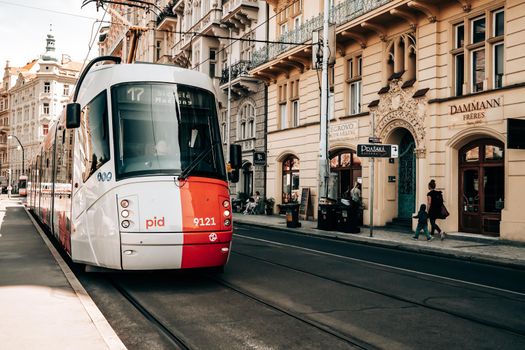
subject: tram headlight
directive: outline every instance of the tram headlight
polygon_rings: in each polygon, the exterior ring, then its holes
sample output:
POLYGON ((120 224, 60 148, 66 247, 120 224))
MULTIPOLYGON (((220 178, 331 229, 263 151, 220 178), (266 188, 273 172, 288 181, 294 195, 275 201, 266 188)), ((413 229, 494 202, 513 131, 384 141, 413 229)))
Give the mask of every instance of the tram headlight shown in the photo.
POLYGON ((129 201, 125 199, 121 201, 120 204, 123 208, 127 208, 129 205, 129 201))
POLYGON ((224 200, 223 203, 223 207, 225 208, 229 208, 230 204, 229 200, 224 200))
POLYGON ((130 221, 128 220, 124 220, 121 222, 121 226, 126 229, 129 228, 130 224, 130 221))
POLYGON ((225 219, 224 222, 225 227, 226 226, 230 226, 231 222, 230 219, 225 219))
POLYGON ((225 210, 223 214, 224 216, 229 217, 230 215, 230 211, 229 210, 225 210))
POLYGON ((123 211, 122 209, 121 216, 124 218, 128 218, 130 214, 128 210, 126 209, 124 209, 123 211))

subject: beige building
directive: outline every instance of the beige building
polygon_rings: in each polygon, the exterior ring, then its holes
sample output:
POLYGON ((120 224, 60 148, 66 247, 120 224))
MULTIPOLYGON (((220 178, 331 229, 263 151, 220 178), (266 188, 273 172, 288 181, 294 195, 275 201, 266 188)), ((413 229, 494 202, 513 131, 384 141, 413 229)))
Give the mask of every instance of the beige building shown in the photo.
MULTIPOLYGON (((525 151, 520 149, 519 140, 525 138, 523 131, 511 126, 508 134, 509 120, 525 118, 525 0, 491 1, 471 1, 467 0, 433 1, 385 0, 377 1, 335 0, 333 4, 331 21, 335 24, 336 39, 335 64, 330 68, 329 151, 331 174, 331 197, 344 197, 348 187, 358 180, 363 183, 364 223, 368 224, 369 210, 374 210, 375 225, 385 225, 391 222, 414 227, 411 218, 421 203, 426 203, 429 179, 435 179, 451 215, 439 224, 447 232, 459 231, 499 236, 504 239, 525 241, 525 219, 521 213, 521 200, 525 195, 525 151), (380 137, 383 143, 399 145, 399 158, 376 160, 374 208, 369 206, 371 184, 368 158, 356 157, 357 144, 368 143, 369 136, 380 137), (518 145, 508 142, 509 138, 518 139, 518 145)), ((312 67, 312 32, 322 27, 322 1, 267 0, 271 7, 270 40, 304 43, 304 46, 276 44, 255 53, 253 75, 265 80, 269 86, 268 105, 268 194, 281 203, 299 198, 302 188, 310 188, 316 216, 318 199, 320 107, 319 72, 312 67)))
POLYGON ((27 170, 32 158, 36 156, 41 142, 52 124, 58 118, 75 87, 76 81, 82 64, 71 61, 67 55, 63 55, 60 60, 55 54, 55 38, 50 32, 46 39, 46 52, 38 59, 34 59, 23 67, 15 68, 6 67, 4 74, 4 83, 8 88, 9 109, 5 117, 8 122, 8 133, 17 137, 23 147, 23 153, 16 138, 9 139, 7 145, 7 165, 11 170, 11 181, 15 185, 20 175, 27 174, 27 170))

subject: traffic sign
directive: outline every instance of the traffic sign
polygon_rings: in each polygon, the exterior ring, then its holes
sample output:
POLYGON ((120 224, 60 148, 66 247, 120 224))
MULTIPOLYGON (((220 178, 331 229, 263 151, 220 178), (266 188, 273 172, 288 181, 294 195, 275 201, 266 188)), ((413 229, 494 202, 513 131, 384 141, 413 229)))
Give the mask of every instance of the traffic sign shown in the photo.
POLYGON ((360 157, 396 158, 398 157, 398 145, 380 144, 357 144, 357 155, 360 157))

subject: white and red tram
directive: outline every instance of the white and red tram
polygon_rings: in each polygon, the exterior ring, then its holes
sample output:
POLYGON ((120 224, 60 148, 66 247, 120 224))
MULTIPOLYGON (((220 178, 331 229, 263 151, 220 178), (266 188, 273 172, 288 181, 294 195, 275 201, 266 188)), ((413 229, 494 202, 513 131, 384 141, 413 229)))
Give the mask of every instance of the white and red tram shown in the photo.
MULTIPOLYGON (((89 64, 80 77, 73 101, 47 135, 36 158, 31 164, 27 203, 40 220, 56 238, 74 262, 114 269, 130 270, 223 267, 228 261, 232 237, 232 217, 227 178, 217 117, 217 105, 210 79, 203 74, 171 66, 150 64, 120 64, 120 59, 113 57, 100 57, 89 64), (110 60, 114 63, 95 66, 97 62, 110 60)), ((235 169, 240 163, 239 146, 233 146, 231 164, 235 169)))

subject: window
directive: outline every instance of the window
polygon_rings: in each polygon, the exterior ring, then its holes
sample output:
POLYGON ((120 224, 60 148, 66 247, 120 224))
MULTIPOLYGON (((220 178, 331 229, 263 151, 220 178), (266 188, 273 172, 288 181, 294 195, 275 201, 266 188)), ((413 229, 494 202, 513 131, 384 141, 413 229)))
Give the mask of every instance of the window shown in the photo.
POLYGON ((249 139, 255 137, 254 128, 254 120, 250 120, 249 119, 247 129, 249 139))
POLYGON ((50 93, 50 82, 44 82, 44 93, 50 93))
POLYGON ((471 21, 471 43, 473 44, 477 43, 482 42, 486 39, 485 34, 486 25, 485 21, 485 17, 480 17, 482 18, 478 18, 471 21))
POLYGON ((292 202, 298 202, 299 198, 299 168, 300 164, 298 159, 292 155, 290 155, 283 161, 282 166, 282 203, 284 204, 292 202))
POLYGON ((49 115, 50 111, 49 103, 43 103, 43 114, 45 115, 49 115))
POLYGON ((156 59, 157 61, 160 60, 161 56, 161 41, 156 41, 156 45, 155 49, 156 55, 156 59))
POLYGON ((209 76, 212 78, 216 77, 216 66, 217 62, 216 57, 217 50, 213 48, 209 50, 209 76))
POLYGON ((287 127, 287 122, 286 107, 287 107, 286 103, 281 103, 279 107, 280 109, 280 113, 281 129, 286 129, 287 127))
POLYGON ((493 59, 494 65, 493 69, 494 73, 493 84, 494 88, 501 88, 503 85, 503 77, 504 71, 503 67, 504 51, 504 45, 502 43, 494 45, 494 57, 493 59))
POLYGON ((69 85, 65 84, 64 83, 63 90, 63 95, 65 96, 69 96, 70 90, 70 89, 69 85))
POLYGON ((294 29, 298 29, 300 27, 301 23, 301 17, 300 15, 294 18, 294 29))
POLYGON ((300 105, 299 104, 299 100, 294 100, 292 103, 292 113, 293 117, 292 122, 292 127, 297 127, 299 124, 299 109, 300 105))
POLYGON ((241 43, 241 60, 250 61, 252 53, 255 49, 255 32, 253 31, 249 31, 251 32, 247 34, 242 38, 244 39, 241 43))
POLYGON ((281 35, 285 35, 288 31, 288 25, 287 23, 283 23, 282 25, 281 23, 280 29, 280 33, 281 35))
POLYGON ((455 56, 455 96, 459 96, 463 95, 464 73, 464 54, 462 53, 455 56))
POLYGON ((247 102, 240 106, 238 120, 238 129, 239 127, 238 135, 238 139, 242 140, 255 137, 255 129, 254 131, 255 123, 255 108, 253 104, 249 102, 247 102))
POLYGON ((42 135, 44 135, 44 136, 48 134, 49 129, 49 125, 47 124, 43 124, 42 127, 42 135))
POLYGON ((83 151, 83 177, 84 183, 97 170, 110 159, 109 146, 109 131, 108 122, 107 101, 106 92, 104 91, 97 96, 88 104, 82 109, 80 132, 79 140, 83 151))
POLYGON ((348 103, 348 114, 352 115, 357 114, 361 112, 361 91, 362 57, 358 56, 347 61, 347 69, 348 103))
POLYGON ((464 24, 462 23, 455 26, 455 48, 460 48, 464 47, 464 24))
POLYGON ((328 114, 329 120, 331 120, 335 119, 335 102, 334 93, 331 89, 328 94, 328 114))
POLYGON ((503 10, 499 10, 493 13, 493 36, 496 37, 503 35, 504 35, 504 12, 503 10))
POLYGON ((471 72, 472 76, 472 92, 477 92, 485 90, 484 89, 485 71, 485 49, 480 49, 472 52, 472 68, 471 72))

